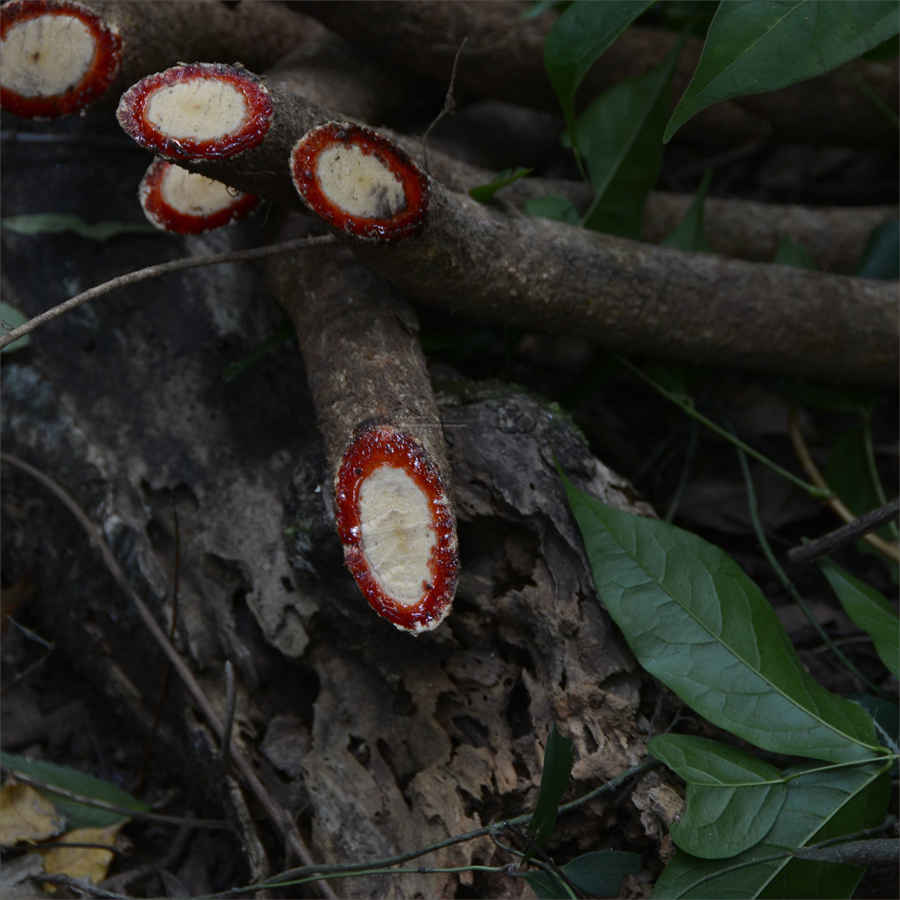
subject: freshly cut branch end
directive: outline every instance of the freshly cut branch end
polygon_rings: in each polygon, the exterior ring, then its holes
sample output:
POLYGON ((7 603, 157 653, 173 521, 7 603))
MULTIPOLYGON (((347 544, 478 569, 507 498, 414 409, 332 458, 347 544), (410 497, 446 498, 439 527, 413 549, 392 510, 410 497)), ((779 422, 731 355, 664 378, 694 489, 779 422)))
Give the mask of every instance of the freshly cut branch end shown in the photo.
POLYGON ((138 193, 140 202, 146 216, 152 224, 163 230, 180 234, 197 234, 228 225, 249 214, 259 205, 259 198, 236 190, 220 182, 186 170, 164 159, 155 159, 148 168, 140 184, 138 193))
POLYGON ((268 91, 261 81, 242 67, 213 63, 193 63, 178 65, 147 77, 136 83, 123 94, 116 113, 119 124, 134 141, 163 157, 174 160, 220 159, 234 156, 259 144, 265 137, 272 123, 273 107, 268 91))
POLYGON ((81 111, 105 93, 117 75, 121 64, 121 39, 117 29, 103 21, 96 13, 74 0, 13 0, 0 8, 0 106, 5 111, 27 118, 53 118, 81 111))
POLYGON ((389 425, 370 423, 358 429, 343 456, 335 480, 336 518, 347 566, 373 609, 400 629, 416 634, 436 628, 450 611, 456 587, 459 563, 455 519, 441 475, 421 444, 410 435, 389 425))
POLYGON ((403 151, 388 139, 369 129, 349 123, 330 122, 311 130, 294 145, 291 155, 291 170, 294 184, 300 196, 309 208, 332 226, 358 238, 376 242, 392 242, 416 233, 424 224, 430 193, 428 178, 403 151))

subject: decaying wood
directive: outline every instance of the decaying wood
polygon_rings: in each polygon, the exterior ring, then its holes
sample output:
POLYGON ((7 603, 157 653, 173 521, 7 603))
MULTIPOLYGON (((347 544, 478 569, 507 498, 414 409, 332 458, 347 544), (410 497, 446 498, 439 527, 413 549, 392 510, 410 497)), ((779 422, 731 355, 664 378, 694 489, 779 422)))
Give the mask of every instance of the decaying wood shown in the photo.
MULTIPOLYGON (((181 277, 176 283, 136 285, 113 303, 64 317, 35 335, 31 352, 3 362, 3 447, 54 473, 101 528, 120 562, 165 626, 171 611, 166 598, 174 544, 172 512, 178 510, 181 558, 177 644, 216 708, 224 711, 223 663, 232 660, 238 681, 236 739, 256 755, 261 780, 303 826, 318 860, 349 862, 415 848, 504 815, 525 811, 536 797, 543 743, 553 720, 575 739, 575 791, 592 787, 640 760, 646 737, 638 712, 641 678, 594 596, 589 571, 553 465, 556 458, 576 481, 623 508, 635 508, 628 485, 595 460, 568 421, 539 401, 501 386, 475 386, 446 373, 437 380, 460 521, 463 570, 454 613, 437 631, 414 640, 374 617, 345 571, 325 500, 326 466, 299 357, 291 345, 224 385, 224 365, 244 357, 278 325, 278 311, 251 270, 236 269, 181 277)), ((39 586, 35 614, 55 641, 131 721, 149 722, 164 662, 75 529, 29 483, 4 471, 4 541, 9 575, 34 565, 39 586)), ((10 299, 27 313, 44 306, 55 289, 43 275, 47 265, 76 265, 88 281, 146 255, 146 247, 123 246, 124 258, 111 260, 77 238, 61 238, 30 265, 31 238, 7 234, 7 251, 20 261, 12 275, 10 299)), ((154 759, 206 774, 212 794, 223 789, 208 741, 198 741, 189 699, 176 688, 165 711, 165 739, 154 759)), ((346 896, 438 896, 453 892, 456 875, 425 875, 391 879, 358 878, 338 884, 346 896)), ((593 840, 600 827, 640 828, 637 814, 622 797, 567 817, 563 832, 576 841, 593 840)), ((436 853, 430 864, 507 860, 488 840, 436 853)), ((523 891, 521 883, 476 877, 471 889, 484 896, 523 891)), ((221 244, 225 236, 187 240, 193 252, 221 244)))
MULTIPOLYGON (((557 111, 559 106, 543 66, 543 42, 556 17, 552 12, 523 20, 528 2, 459 3, 452 0, 425 3, 372 0, 365 2, 326 2, 304 3, 303 12, 319 19, 333 30, 397 65, 446 81, 462 39, 468 37, 456 76, 461 87, 475 94, 557 111)), ((819 77, 778 91, 738 98, 710 107, 684 126, 682 136, 709 144, 737 144, 764 137, 800 142, 896 146, 896 128, 879 108, 860 91, 860 79, 892 110, 898 106, 898 64, 855 61, 819 77)), ((624 32, 591 69, 578 93, 586 103, 612 85, 643 74, 662 63, 679 38, 673 32, 635 27, 624 32)), ((682 95, 700 58, 702 40, 688 39, 673 76, 672 103, 682 95)))

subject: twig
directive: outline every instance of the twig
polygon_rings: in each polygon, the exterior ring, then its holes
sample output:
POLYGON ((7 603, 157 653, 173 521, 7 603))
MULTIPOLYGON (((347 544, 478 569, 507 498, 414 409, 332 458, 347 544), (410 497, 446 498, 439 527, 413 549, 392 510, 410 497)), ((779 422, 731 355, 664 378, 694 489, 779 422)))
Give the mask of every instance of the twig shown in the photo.
POLYGON ((832 846, 796 851, 795 856, 799 859, 866 866, 872 864, 897 865, 900 854, 900 842, 896 839, 883 838, 861 841, 852 841, 832 846))
POLYGON ((335 242, 335 236, 330 234, 301 238, 277 244, 240 251, 231 251, 199 257, 190 257, 158 264, 118 276, 78 294, 36 316, 0 337, 0 350, 21 337, 32 332, 42 325, 91 300, 120 288, 175 272, 197 267, 227 263, 250 261, 307 248, 329 244, 335 242))
MULTIPOLYGON (((789 423, 789 433, 796 455, 811 481, 825 492, 825 500, 835 513, 846 523, 854 522, 856 517, 843 503, 840 499, 833 495, 826 482, 811 456, 801 432, 796 411, 792 411, 789 423)), ((892 544, 873 534, 867 532, 862 538, 894 561, 900 562, 900 549, 896 544, 892 544)))
POLYGON ((30 876, 30 880, 41 885, 47 884, 65 887, 81 896, 100 898, 107 900, 133 900, 127 895, 103 889, 95 885, 86 878, 76 878, 63 874, 49 874, 44 873, 30 876))
POLYGON ((468 39, 468 34, 462 38, 455 54, 452 65, 449 83, 442 108, 438 114, 428 126, 421 139, 424 168, 429 173, 427 141, 431 132, 443 118, 455 112, 456 108, 455 98, 453 93, 455 84, 459 59, 468 39))
POLYGON ((124 889, 133 882, 164 869, 170 868, 181 856, 192 834, 191 826, 187 823, 179 830, 162 860, 138 866, 104 880, 101 884, 102 888, 112 891, 124 889))
POLYGON ((789 550, 788 555, 792 563, 807 563, 831 552, 843 545, 864 536, 870 531, 895 518, 900 512, 900 497, 859 517, 845 525, 833 530, 818 538, 806 542, 789 550))
MULTIPOLYGON (((61 501, 77 520, 99 551, 110 573, 119 586, 131 600, 144 624, 172 664, 197 706, 215 734, 221 739, 224 734, 223 724, 191 671, 158 624, 150 610, 130 584, 99 530, 68 492, 48 476, 23 460, 10 454, 0 453, 0 461, 11 464, 30 475, 61 501)), ((273 799, 259 778, 245 754, 233 748, 232 757, 236 769, 277 829, 283 833, 291 851, 306 864, 312 864, 312 857, 293 821, 273 799)), ((324 896, 336 900, 335 895, 329 885, 322 883, 320 887, 324 896)), ((301 241, 300 246, 308 246, 307 241, 301 241)))
POLYGON ((230 765, 231 741, 236 703, 236 695, 234 673, 234 669, 230 660, 226 660, 225 665, 226 701, 226 713, 224 733, 222 737, 221 754, 223 769, 226 773, 230 765))
POLYGON ((231 824, 222 820, 200 819, 147 812, 120 806, 76 793, 63 788, 45 783, 31 777, 13 767, 4 766, 14 777, 16 781, 33 787, 39 791, 59 796, 76 803, 118 814, 128 818, 177 825, 188 825, 192 827, 217 830, 234 830, 231 824))
MULTIPOLYGON (((317 874, 325 875, 333 873, 359 873, 373 868, 382 869, 400 864, 456 844, 501 832, 512 826, 526 824, 533 815, 529 812, 506 820, 481 827, 465 833, 455 835, 420 849, 375 860, 341 865, 308 865, 285 871, 276 876, 278 880, 271 880, 263 885, 252 885, 227 893, 238 893, 262 887, 276 887, 287 880, 317 874)), ((631 778, 641 775, 661 764, 657 760, 647 759, 642 763, 625 771, 582 796, 559 806, 558 811, 560 815, 578 808, 599 796, 615 791, 631 778)))
POLYGON ((808 620, 845 668, 858 678, 860 682, 877 696, 881 696, 881 691, 868 679, 857 668, 834 643, 817 619, 803 597, 790 580, 775 556, 767 539, 760 520, 754 485, 745 453, 738 447, 738 455, 747 490, 749 511, 754 530, 763 553, 782 585, 800 607, 808 620))

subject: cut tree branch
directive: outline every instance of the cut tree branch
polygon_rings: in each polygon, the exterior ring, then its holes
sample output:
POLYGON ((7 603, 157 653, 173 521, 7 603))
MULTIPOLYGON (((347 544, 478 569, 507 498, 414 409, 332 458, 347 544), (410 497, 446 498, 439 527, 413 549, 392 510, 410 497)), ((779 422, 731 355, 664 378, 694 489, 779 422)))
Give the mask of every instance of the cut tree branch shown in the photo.
POLYGON ((437 627, 449 612, 456 586, 458 561, 455 518, 448 493, 448 468, 441 424, 419 340, 415 312, 354 258, 348 247, 339 247, 315 255, 298 254, 274 260, 268 265, 275 293, 295 323, 334 485, 335 514, 347 566, 373 609, 398 627, 414 634, 437 627))
MULTIPOLYGON (((335 2, 304 2, 302 12, 319 19, 324 25, 395 65, 446 81, 456 49, 464 37, 470 39, 460 61, 458 76, 460 87, 474 94, 559 112, 559 105, 544 68, 544 40, 555 20, 553 12, 525 20, 526 4, 504 0, 489 3, 442 0, 426 3, 410 0, 335 2)), ((896 127, 860 87, 860 83, 890 110, 898 109, 898 64, 896 59, 886 64, 857 60, 821 76, 777 91, 737 98, 708 108, 684 126, 684 137, 709 143, 742 144, 754 138, 768 137, 797 142, 896 146, 896 127)), ((592 67, 578 93, 586 103, 611 86, 660 65, 679 39, 676 33, 632 26, 620 36, 592 67)), ((681 95, 692 77, 702 50, 702 41, 691 37, 678 60, 672 88, 673 105, 681 95)))
MULTIPOLYGON (((421 232, 388 248, 356 248, 361 259, 412 297, 481 320, 558 333, 578 333, 622 352, 651 354, 702 363, 865 383, 897 382, 896 290, 893 285, 772 265, 758 265, 645 245, 538 219, 506 215, 447 189, 432 179, 430 207, 421 232)), ((276 88, 268 92, 270 127, 253 147, 229 157, 230 133, 214 114, 200 113, 187 125, 171 112, 181 131, 172 135, 150 123, 135 108, 135 97, 148 104, 157 75, 132 87, 120 103, 119 118, 133 137, 154 152, 169 150, 193 130, 209 139, 217 159, 184 163, 239 189, 265 194, 284 190, 280 154, 301 135, 321 134, 324 111, 276 88)), ((223 79, 219 65, 203 70, 214 93, 223 79)), ((261 85, 251 74, 233 69, 224 81, 240 76, 261 85)), ((361 175, 351 166, 346 172, 347 184, 361 175)), ((169 93, 165 103, 176 103, 169 93)), ((334 123, 339 133, 345 123, 334 123)))
POLYGON ((105 96, 114 101, 128 84, 177 60, 236 59, 252 68, 265 68, 297 47, 335 40, 317 23, 276 3, 222 3, 217 0, 180 0, 176 2, 128 2, 124 0, 12 0, 0 10, 0 61, 0 100, 3 110, 27 117, 53 117, 79 112, 105 96))

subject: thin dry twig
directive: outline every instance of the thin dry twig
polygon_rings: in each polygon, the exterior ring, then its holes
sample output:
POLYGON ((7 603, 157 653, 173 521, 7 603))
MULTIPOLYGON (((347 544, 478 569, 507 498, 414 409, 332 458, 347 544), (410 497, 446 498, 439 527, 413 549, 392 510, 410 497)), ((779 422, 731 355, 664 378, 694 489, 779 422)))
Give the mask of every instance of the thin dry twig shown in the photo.
MULTIPOLYGON (((789 434, 797 457, 811 481, 820 488, 828 492, 825 501, 840 518, 848 524, 856 521, 856 517, 846 506, 843 502, 830 491, 824 478, 813 460, 800 430, 798 418, 795 411, 791 412, 789 427, 789 434)), ((867 533, 862 536, 867 542, 894 561, 900 562, 900 547, 895 543, 891 543, 872 533, 867 533)))
MULTIPOLYGON (((224 725, 191 671, 155 619, 152 613, 131 585, 99 530, 68 492, 50 477, 25 461, 11 454, 0 453, 0 461, 10 464, 31 476, 55 496, 72 513, 99 551, 111 575, 133 604, 143 622, 173 666, 205 719, 220 740, 224 737, 224 725)), ((265 811, 272 823, 283 835, 290 850, 306 865, 312 865, 312 855, 290 816, 271 796, 257 775, 246 755, 236 747, 232 747, 231 758, 234 768, 265 811)), ((319 886, 323 896, 336 900, 334 892, 327 883, 322 882, 319 886)), ((308 246, 308 239, 303 239, 298 246, 308 246)))
POLYGON ((900 512, 900 497, 895 499, 816 539, 808 541, 789 550, 788 555, 792 563, 801 563, 810 562, 833 551, 837 548, 864 536, 870 531, 897 517, 900 512))
POLYGON ((231 251, 199 257, 190 257, 158 264, 118 276, 78 294, 36 316, 0 337, 0 350, 44 324, 89 301, 118 289, 143 281, 175 272, 197 267, 227 263, 251 261, 316 246, 326 245, 336 241, 335 235, 310 236, 267 246, 238 251, 231 251))

